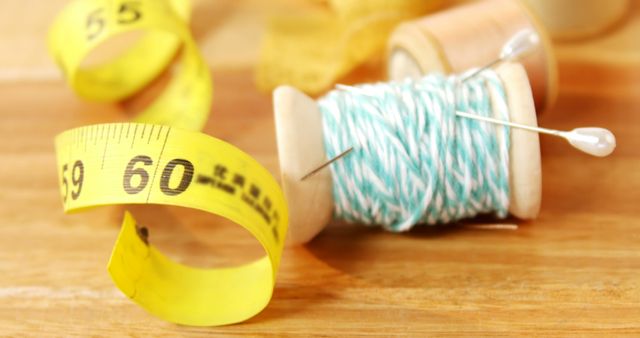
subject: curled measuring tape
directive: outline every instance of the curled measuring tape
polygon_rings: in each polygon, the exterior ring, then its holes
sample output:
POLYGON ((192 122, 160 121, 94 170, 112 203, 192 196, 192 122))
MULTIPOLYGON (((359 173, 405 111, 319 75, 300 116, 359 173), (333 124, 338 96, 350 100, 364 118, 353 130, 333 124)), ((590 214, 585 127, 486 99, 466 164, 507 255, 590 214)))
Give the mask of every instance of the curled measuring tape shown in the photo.
POLYGON ((127 213, 109 264, 109 271, 115 283, 123 292, 150 312, 168 321, 190 325, 219 325, 237 322, 253 316, 265 307, 270 299, 287 229, 288 217, 286 203, 278 185, 269 172, 248 155, 225 142, 203 134, 164 126, 132 123, 85 126, 67 131, 59 135, 56 140, 58 166, 65 211, 75 211, 94 206, 118 204, 159 204, 181 206, 202 210, 223 216, 245 227, 262 245, 267 253, 266 257, 242 266, 222 269, 197 269, 173 263, 136 233, 145 231, 136 228, 134 219, 127 213))
POLYGON ((145 87, 169 66, 177 52, 181 52, 179 68, 163 92, 143 111, 135 119, 140 122, 162 124, 193 130, 200 130, 207 120, 212 99, 212 82, 206 65, 188 28, 187 19, 190 8, 187 0, 165 0, 75 0, 65 7, 54 22, 49 35, 49 49, 74 91, 83 98, 98 101, 118 101, 133 95, 145 87), (95 65, 83 65, 90 53, 111 39, 128 35, 130 39, 137 38, 130 47, 112 60, 95 65), (139 37, 134 33, 143 33, 139 37))
POLYGON ((84 98, 105 101, 116 101, 131 95, 143 88, 169 65, 175 53, 182 47, 181 69, 164 91, 137 119, 140 123, 118 123, 87 126, 65 131, 55 139, 59 179, 65 211, 72 212, 95 206, 119 204, 162 204, 194 208, 223 216, 245 227, 260 243, 266 251, 265 257, 245 265, 215 269, 198 269, 173 262, 148 243, 145 228, 138 227, 130 213, 126 214, 108 266, 109 273, 120 290, 151 313, 165 320, 181 324, 203 326, 231 324, 252 317, 267 305, 271 297, 287 231, 288 213, 283 194, 274 178, 253 158, 225 142, 192 130, 200 130, 206 121, 211 100, 212 85, 208 70, 189 32, 185 21, 188 8, 186 2, 154 0, 86 0, 71 2, 56 20, 50 34, 50 48, 73 89, 84 98), (137 30, 147 32, 128 50, 111 61, 92 68, 81 68, 82 60, 101 43, 114 36, 137 30))

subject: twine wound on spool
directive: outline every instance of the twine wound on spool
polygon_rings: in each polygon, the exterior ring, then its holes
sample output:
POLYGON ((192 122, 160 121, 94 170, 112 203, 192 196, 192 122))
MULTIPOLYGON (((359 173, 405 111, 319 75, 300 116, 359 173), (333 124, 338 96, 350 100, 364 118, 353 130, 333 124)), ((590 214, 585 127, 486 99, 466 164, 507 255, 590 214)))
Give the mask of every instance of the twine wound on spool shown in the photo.
POLYGON ((469 81, 460 82, 458 77, 433 74, 416 81, 409 80, 360 86, 350 90, 336 90, 318 101, 324 124, 324 141, 327 157, 331 158, 350 145, 356 145, 350 155, 331 165, 335 217, 352 222, 381 225, 390 231, 405 231, 420 223, 433 224, 451 222, 485 213, 494 213, 499 217, 506 217, 509 206, 509 128, 466 118, 456 117, 456 110, 483 116, 508 120, 509 116, 503 84, 494 71, 486 71, 469 81))

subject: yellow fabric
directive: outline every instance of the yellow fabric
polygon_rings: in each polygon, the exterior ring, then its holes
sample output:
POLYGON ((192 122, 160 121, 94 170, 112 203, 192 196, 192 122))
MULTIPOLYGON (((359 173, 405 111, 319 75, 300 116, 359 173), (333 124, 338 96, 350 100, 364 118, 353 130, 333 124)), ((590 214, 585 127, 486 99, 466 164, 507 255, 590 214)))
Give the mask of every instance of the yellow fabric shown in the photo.
POLYGON ((163 93, 135 119, 144 123, 121 123, 86 126, 62 132, 55 140, 60 187, 65 211, 72 212, 95 206, 119 204, 161 204, 195 208, 225 217, 246 228, 265 249, 265 257, 245 265, 215 269, 198 269, 173 262, 148 243, 143 230, 127 211, 108 266, 108 271, 119 289, 149 312, 165 320, 180 324, 202 326, 221 325, 239 322, 255 315, 267 305, 272 295, 288 224, 288 212, 283 193, 270 173, 250 156, 229 144, 198 132, 206 121, 211 103, 212 87, 208 69, 187 28, 188 2, 159 0, 78 0, 70 3, 55 21, 49 36, 50 50, 60 65, 71 87, 82 97, 103 101, 116 101, 138 92, 168 67, 176 53, 182 49, 180 67, 163 93), (123 53, 106 62, 90 68, 80 66, 90 52, 113 36, 133 31, 142 31, 147 33, 123 53))
POLYGON ((292 85, 310 94, 317 94, 327 89, 338 79, 383 50, 389 35, 397 24, 404 20, 422 15, 440 6, 444 0, 399 0, 395 1, 379 0, 364 1, 350 0, 329 0, 330 8, 317 10, 304 15, 280 16, 272 18, 264 38, 256 78, 258 86, 265 91, 284 84, 292 85))

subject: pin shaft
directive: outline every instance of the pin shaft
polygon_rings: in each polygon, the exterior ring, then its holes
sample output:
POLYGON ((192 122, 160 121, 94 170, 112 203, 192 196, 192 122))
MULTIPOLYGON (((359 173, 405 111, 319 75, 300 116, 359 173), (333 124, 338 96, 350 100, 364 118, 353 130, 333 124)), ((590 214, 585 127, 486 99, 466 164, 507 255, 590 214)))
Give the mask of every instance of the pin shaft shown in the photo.
POLYGON ((490 63, 482 67, 467 75, 463 76, 460 80, 460 82, 464 82, 476 76, 482 72, 495 66, 500 63, 504 61, 505 60, 501 58, 497 58, 499 59, 496 59, 490 63))
POLYGON ((463 112, 457 111, 455 115, 462 117, 488 122, 495 124, 503 125, 515 128, 522 129, 534 132, 542 133, 551 135, 556 136, 564 137, 562 131, 540 127, 536 127, 528 125, 512 122, 494 118, 489 117, 481 116, 474 114, 463 112))
POLYGON ((299 181, 303 181, 310 177, 314 175, 326 167, 350 153, 353 149, 353 147, 352 146, 335 157, 326 162, 305 175, 299 181))

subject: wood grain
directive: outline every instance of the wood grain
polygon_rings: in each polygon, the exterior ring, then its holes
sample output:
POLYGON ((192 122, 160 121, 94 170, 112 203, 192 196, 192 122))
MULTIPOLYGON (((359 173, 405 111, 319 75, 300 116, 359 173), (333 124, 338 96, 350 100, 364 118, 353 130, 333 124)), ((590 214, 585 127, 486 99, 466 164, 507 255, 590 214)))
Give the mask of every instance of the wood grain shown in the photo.
MULTIPOLYGON (((422 229, 399 235, 357 225, 334 224, 307 246, 286 250, 273 300, 265 311, 245 323, 218 328, 188 328, 157 320, 119 293, 106 272, 107 261, 125 207, 105 207, 74 215, 63 215, 58 193, 53 145, 53 135, 73 126, 126 119, 119 106, 81 102, 59 79, 7 79, 0 81, 0 174, 2 185, 0 192, 0 336, 191 336, 244 334, 253 336, 460 335, 569 335, 640 334, 640 61, 637 57, 640 12, 636 9, 625 23, 598 39, 559 45, 560 96, 556 107, 540 118, 547 127, 568 129, 591 125, 609 127, 618 137, 618 150, 608 159, 596 159, 577 152, 560 140, 543 137, 543 207, 538 220, 520 224, 517 231, 477 230, 472 225, 491 223, 491 219, 477 220, 463 225, 422 229)), ((245 56, 246 64, 213 66, 216 89, 212 117, 205 131, 247 150, 276 175, 278 171, 270 95, 255 91, 248 52, 256 41, 237 39, 227 52, 245 56)), ((175 258, 199 266, 235 264, 260 255, 260 249, 242 229, 206 214, 178 208, 146 206, 129 208, 150 229, 152 242, 175 258)), ((234 29, 256 15, 244 0, 234 3, 217 1, 219 22, 209 27, 201 18, 194 25, 202 28, 201 44, 219 46, 211 37, 234 29)), ((16 56, 0 55, 0 69, 49 69, 44 50, 12 48, 13 55, 25 52, 23 65, 16 56)), ((14 18, 15 27, 0 32, 0 41, 37 41, 45 31, 41 19, 52 17, 53 6, 44 5, 28 36, 17 38, 20 21, 14 18)), ((364 67, 351 81, 371 77, 364 67)), ((4 1, 3 10, 12 5, 4 1)))

